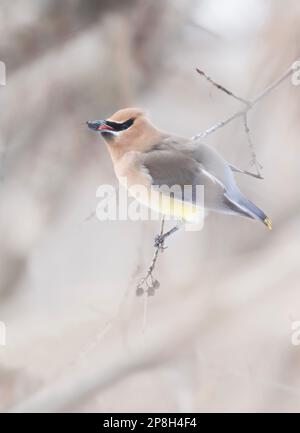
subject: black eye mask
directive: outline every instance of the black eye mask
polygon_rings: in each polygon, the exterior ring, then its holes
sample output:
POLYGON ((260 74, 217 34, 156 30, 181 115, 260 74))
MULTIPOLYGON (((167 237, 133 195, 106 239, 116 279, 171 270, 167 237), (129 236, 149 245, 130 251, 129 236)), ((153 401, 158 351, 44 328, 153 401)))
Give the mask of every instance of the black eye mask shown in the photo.
POLYGON ((113 128, 114 131, 122 131, 127 129, 134 124, 134 119, 130 119, 122 123, 110 121, 108 120, 105 121, 105 124, 112 128, 113 128))

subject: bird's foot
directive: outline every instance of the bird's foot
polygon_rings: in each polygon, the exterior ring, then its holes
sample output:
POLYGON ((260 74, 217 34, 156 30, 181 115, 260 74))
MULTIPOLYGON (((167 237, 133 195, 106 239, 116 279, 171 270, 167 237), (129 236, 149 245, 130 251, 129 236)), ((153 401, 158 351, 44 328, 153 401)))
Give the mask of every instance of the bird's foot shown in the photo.
POLYGON ((155 238, 155 240, 154 244, 155 248, 159 248, 162 250, 166 249, 167 247, 164 246, 164 243, 165 239, 178 230, 179 226, 177 225, 170 230, 165 233, 157 235, 155 238))
POLYGON ((162 250, 166 249, 167 247, 164 246, 165 237, 167 237, 163 234, 160 234, 155 237, 154 246, 156 248, 158 248, 162 250))

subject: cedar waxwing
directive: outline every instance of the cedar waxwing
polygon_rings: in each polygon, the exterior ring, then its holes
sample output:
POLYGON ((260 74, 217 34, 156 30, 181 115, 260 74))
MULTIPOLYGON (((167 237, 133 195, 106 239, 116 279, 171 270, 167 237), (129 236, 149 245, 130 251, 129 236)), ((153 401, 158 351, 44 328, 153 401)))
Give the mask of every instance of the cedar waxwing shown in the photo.
MULTIPOLYGON (((184 192, 184 185, 192 185, 192 193, 173 197, 173 201, 179 200, 182 206, 173 206, 173 215, 182 220, 187 220, 188 214, 197 211, 197 203, 194 198, 193 190, 198 185, 204 185, 204 206, 206 210, 243 216, 261 221, 271 230, 272 222, 261 210, 243 195, 236 184, 233 171, 239 172, 251 175, 251 173, 241 170, 228 164, 216 150, 196 140, 175 136, 158 130, 151 123, 142 109, 129 108, 118 111, 106 120, 87 121, 88 127, 100 133, 106 142, 114 167, 115 173, 119 180, 126 178, 128 190, 133 185, 142 185, 152 192, 157 191, 157 187, 179 185, 184 192)), ((160 206, 160 212, 164 214, 164 206, 160 206)))

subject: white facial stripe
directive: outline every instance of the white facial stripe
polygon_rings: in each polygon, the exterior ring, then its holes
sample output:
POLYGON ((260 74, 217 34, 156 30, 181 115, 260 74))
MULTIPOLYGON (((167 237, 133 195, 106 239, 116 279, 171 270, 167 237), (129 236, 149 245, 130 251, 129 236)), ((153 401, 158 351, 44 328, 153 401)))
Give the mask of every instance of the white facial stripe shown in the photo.
POLYGON ((119 131, 107 130, 103 130, 98 132, 101 134, 109 134, 115 136, 119 136, 121 132, 122 132, 124 131, 119 131))

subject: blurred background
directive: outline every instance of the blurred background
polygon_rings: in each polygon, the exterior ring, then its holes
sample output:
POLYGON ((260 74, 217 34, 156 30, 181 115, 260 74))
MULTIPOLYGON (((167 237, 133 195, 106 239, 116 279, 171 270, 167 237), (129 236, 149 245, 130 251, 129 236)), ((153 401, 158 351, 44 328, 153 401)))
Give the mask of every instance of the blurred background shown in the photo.
MULTIPOLYGON (((101 119, 126 106, 141 106, 147 110, 156 126, 179 135, 193 136, 240 109, 239 102, 214 88, 195 72, 196 66, 241 97, 251 99, 284 73, 300 55, 300 3, 295 0, 163 0, 51 0, 0 1, 0 60, 6 63, 6 86, 0 87, 0 318, 6 329, 6 345, 0 345, 0 410, 10 410, 40 392, 59 392, 59 383, 74 373, 73 402, 59 405, 54 410, 103 411, 279 411, 300 410, 300 346, 292 345, 292 326, 300 317, 300 223, 299 183, 300 157, 299 141, 300 91, 289 78, 250 113, 249 124, 264 178, 260 180, 237 174, 241 189, 273 219, 273 231, 269 232, 262 224, 233 216, 209 215, 201 232, 179 232, 168 240, 168 248, 159 258, 155 273, 161 288, 148 301, 135 295, 136 284, 151 260, 154 236, 159 232, 159 222, 99 221, 93 215, 97 205, 96 190, 101 183, 118 186, 105 145, 85 124, 87 119, 101 119), (82 399, 76 371, 104 371, 117 368, 116 362, 130 362, 137 355, 144 359, 82 399)), ((208 137, 205 141, 218 149, 230 162, 248 170, 251 156, 241 121, 237 120, 208 137)))

